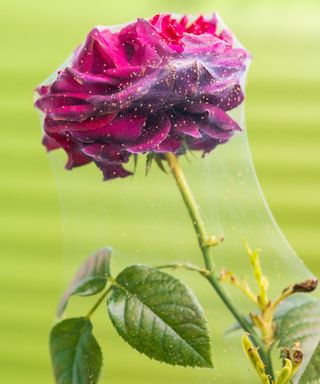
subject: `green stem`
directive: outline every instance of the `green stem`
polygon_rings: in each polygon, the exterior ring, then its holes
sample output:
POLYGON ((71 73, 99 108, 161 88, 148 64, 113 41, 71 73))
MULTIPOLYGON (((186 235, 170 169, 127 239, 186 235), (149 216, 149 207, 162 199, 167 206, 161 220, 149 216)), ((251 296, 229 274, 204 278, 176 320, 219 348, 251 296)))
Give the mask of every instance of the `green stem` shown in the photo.
POLYGON ((202 218, 200 214, 198 205, 195 199, 191 190, 188 185, 187 181, 175 155, 171 153, 166 153, 165 157, 170 167, 172 173, 174 177, 183 199, 192 221, 193 226, 197 235, 198 241, 200 247, 204 258, 206 270, 212 271, 212 265, 211 260, 208 253, 203 250, 208 249, 208 248, 205 244, 208 238, 204 224, 202 218))
POLYGON ((102 302, 107 296, 110 292, 112 288, 112 283, 104 292, 97 301, 87 314, 86 317, 89 319, 93 314, 102 302))
POLYGON ((201 274, 205 275, 210 273, 207 269, 199 267, 190 263, 178 262, 174 263, 171 263, 159 265, 154 266, 158 269, 165 269, 169 268, 174 269, 183 268, 187 270, 199 272, 201 274))
POLYGON ((217 277, 213 274, 212 264, 210 256, 210 246, 208 246, 208 238, 204 223, 200 214, 199 208, 178 161, 176 156, 172 153, 165 153, 165 157, 170 167, 171 171, 192 221, 193 226, 195 230, 200 248, 204 260, 205 268, 211 273, 207 275, 204 275, 215 291, 242 328, 248 333, 249 333, 253 343, 258 347, 260 356, 265 365, 266 372, 267 372, 273 380, 274 376, 270 356, 264 347, 263 343, 251 325, 247 320, 237 309, 232 302, 219 282, 217 277))

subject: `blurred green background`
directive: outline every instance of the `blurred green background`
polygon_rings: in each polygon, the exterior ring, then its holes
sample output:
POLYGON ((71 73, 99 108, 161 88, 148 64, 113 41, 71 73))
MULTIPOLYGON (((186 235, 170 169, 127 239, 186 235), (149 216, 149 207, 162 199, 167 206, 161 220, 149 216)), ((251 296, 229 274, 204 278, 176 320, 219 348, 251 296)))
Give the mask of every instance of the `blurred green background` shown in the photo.
POLYGON ((63 245, 59 204, 56 187, 45 151, 40 144, 40 126, 37 114, 33 109, 32 90, 61 64, 77 44, 81 42, 90 28, 97 24, 111 25, 130 21, 138 16, 147 17, 157 12, 205 13, 216 10, 254 57, 248 80, 246 109, 249 138, 258 176, 268 202, 282 230, 299 255, 316 275, 320 274, 319 250, 320 226, 320 7, 319 1, 289 1, 173 0, 145 1, 141 0, 105 1, 61 0, 41 2, 33 0, 27 2, 12 0, 1 2, 0 25, 1 57, 0 67, 1 161, 1 258, 0 281, 1 302, 0 335, 0 382, 14 384, 40 384, 52 382, 47 346, 48 330, 54 318, 54 307, 61 290, 61 278, 63 245))

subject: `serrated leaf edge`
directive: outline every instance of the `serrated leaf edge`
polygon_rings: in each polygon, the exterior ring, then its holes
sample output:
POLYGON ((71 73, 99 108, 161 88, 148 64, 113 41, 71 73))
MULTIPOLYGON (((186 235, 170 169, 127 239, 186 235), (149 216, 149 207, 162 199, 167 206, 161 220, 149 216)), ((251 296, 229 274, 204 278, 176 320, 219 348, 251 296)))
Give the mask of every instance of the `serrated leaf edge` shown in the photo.
MULTIPOLYGON (((74 378, 76 374, 76 370, 78 369, 78 364, 76 364, 77 358, 79 352, 77 347, 81 344, 81 340, 86 334, 86 327, 88 332, 93 339, 96 345, 97 349, 101 355, 101 361, 102 359, 102 352, 101 348, 97 342, 92 332, 93 327, 91 321, 84 317, 80 318, 70 318, 56 324, 51 331, 50 338, 50 344, 51 356, 52 364, 56 381, 58 384, 62 375, 72 368, 72 384, 74 383, 74 378), (83 325, 79 332, 67 332, 70 334, 79 335, 75 347, 70 347, 64 348, 60 350, 53 355, 51 344, 52 343, 51 339, 54 333, 58 326, 60 326, 63 322, 73 320, 79 320, 83 320, 83 325), (74 354, 72 367, 67 368, 60 372, 58 377, 55 368, 55 362, 58 356, 62 353, 73 348, 75 350, 74 354)), ((100 368, 99 377, 101 373, 101 366, 100 368)), ((97 382, 100 380, 98 378, 97 382)))
MULTIPOLYGON (((161 320, 161 322, 167 327, 164 329, 170 328, 186 346, 198 355, 202 361, 206 364, 202 367, 208 368, 212 368, 213 366, 211 359, 208 361, 195 349, 174 329, 169 325, 155 312, 148 307, 141 299, 117 282, 114 285, 113 289, 121 288, 128 296, 128 294, 137 299, 141 302, 143 308, 147 308, 155 317, 161 320)), ((198 300, 192 291, 180 281, 172 276, 168 275, 169 276, 180 284, 182 284, 191 298, 198 306, 202 313, 205 324, 207 324, 207 320, 205 316, 205 313, 202 308, 198 300)), ((109 310, 109 303, 112 299, 112 294, 107 300, 109 316, 114 326, 118 333, 123 339, 125 342, 131 346, 130 344, 121 333, 116 326, 111 314, 109 310)), ((150 267, 149 268, 166 275, 166 274, 160 271, 150 267)), ((211 339, 207 336, 208 341, 210 347, 211 345, 211 339)), ((127 269, 131 266, 125 268, 121 273, 127 269)), ((167 363, 174 366, 179 364, 173 364, 167 363)), ((136 265, 138 266, 145 267, 144 265, 136 265)), ((152 359, 155 360, 153 357, 147 356, 152 359)), ((192 367, 196 367, 198 365, 192 365, 192 367)), ((202 330, 208 331, 207 328, 202 330)), ((210 358, 211 356, 211 348, 210 349, 210 358)), ((127 304, 127 298, 126 301, 127 304)))

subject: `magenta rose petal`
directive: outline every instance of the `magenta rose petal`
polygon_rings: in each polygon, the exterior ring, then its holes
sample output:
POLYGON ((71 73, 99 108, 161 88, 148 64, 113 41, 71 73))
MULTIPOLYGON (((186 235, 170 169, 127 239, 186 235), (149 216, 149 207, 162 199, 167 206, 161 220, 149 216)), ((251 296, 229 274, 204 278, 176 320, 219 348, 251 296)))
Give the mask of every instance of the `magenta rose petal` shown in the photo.
POLYGON ((183 53, 191 57, 205 57, 211 55, 218 57, 223 54, 227 46, 225 42, 216 36, 207 34, 199 35, 185 34, 183 38, 182 37, 182 42, 185 48, 183 53))
POLYGON ((101 75, 99 74, 90 74, 85 72, 81 72, 74 68, 67 68, 68 72, 72 75, 74 80, 78 83, 82 85, 86 85, 88 87, 98 85, 102 86, 106 86, 115 85, 119 83, 114 77, 110 77, 105 74, 105 73, 101 75))
POLYGON ((114 144, 110 144, 94 143, 83 148, 82 152, 96 162, 106 161, 116 163, 128 162, 128 155, 123 152, 123 148, 119 145, 114 144))
POLYGON ((197 141, 190 142, 189 144, 189 148, 192 150, 198 150, 203 151, 203 155, 204 154, 211 152, 214 149, 220 144, 226 143, 228 141, 226 140, 219 140, 208 137, 205 137, 197 141))
POLYGON ((131 24, 123 28, 119 33, 119 40, 124 47, 127 54, 126 56, 132 65, 159 65, 163 59, 173 53, 174 51, 166 42, 159 31, 148 21, 143 19, 138 19, 137 22, 131 24))
POLYGON ((152 117, 152 121, 147 122, 144 131, 141 136, 137 141, 135 145, 127 146, 126 150, 132 153, 143 153, 149 151, 158 146, 166 139, 170 131, 171 125, 169 118, 164 113, 153 118, 152 117))
POLYGON ((131 57, 130 61, 133 66, 146 66, 146 62, 150 67, 152 67, 156 68, 157 67, 161 64, 162 60, 161 56, 157 53, 156 49, 151 46, 147 45, 143 45, 134 50, 134 52, 132 56, 131 57))
POLYGON ((228 111, 233 109, 237 107, 243 102, 244 98, 244 94, 239 84, 235 84, 227 90, 220 95, 219 101, 217 105, 219 107, 225 111, 228 111))
POLYGON ((204 123, 200 123, 199 126, 200 126, 200 130, 202 134, 204 133, 208 136, 217 140, 226 140, 230 139, 233 134, 233 130, 226 130, 220 129, 218 125, 212 125, 204 123))
POLYGON ((189 150, 195 150, 210 153, 217 145, 226 143, 240 127, 226 112, 235 109, 243 102, 244 94, 242 87, 243 75, 246 71, 251 56, 245 49, 234 46, 235 40, 231 32, 220 27, 218 18, 214 15, 207 17, 201 16, 191 23, 187 16, 175 17, 170 14, 159 14, 148 20, 140 19, 116 30, 102 26, 91 29, 84 43, 76 49, 70 62, 56 74, 54 81, 44 84, 37 88, 38 98, 35 104, 44 114, 44 131, 43 144, 49 150, 63 148, 68 155, 68 169, 92 161, 101 169, 106 180, 131 174, 120 165, 128 162, 132 154, 155 152, 161 153, 172 152, 180 155, 189 150))
POLYGON ((68 105, 54 108, 49 112, 47 112, 47 116, 54 120, 59 120, 78 121, 82 121, 86 119, 94 112, 94 108, 92 105, 86 104, 81 104, 79 105, 68 105))
POLYGON ((201 114, 197 116, 194 115, 196 119, 200 122, 202 122, 212 126, 213 128, 216 127, 221 130, 232 131, 236 130, 241 131, 241 129, 237 122, 233 119, 221 109, 213 105, 200 103, 201 104, 196 104, 192 106, 189 110, 194 113, 201 114))
POLYGON ((102 116, 94 117, 85 120, 80 122, 78 121, 64 121, 54 120, 49 117, 45 117, 44 126, 45 130, 49 132, 62 132, 66 131, 71 132, 75 131, 77 132, 81 132, 85 131, 87 135, 89 131, 94 131, 105 126, 112 120, 115 118, 116 114, 110 114, 102 116))
MULTIPOLYGON (((162 60, 162 55, 159 54, 157 50, 157 44, 152 44, 148 41, 146 44, 144 36, 142 39, 138 26, 138 25, 142 23, 138 20, 137 22, 130 24, 122 29, 119 33, 119 42, 123 45, 127 60, 133 66, 138 66, 142 68, 142 69, 149 66, 156 68, 161 64, 162 60)), ((157 35, 155 31, 152 32, 157 35)))
POLYGON ((158 153, 162 153, 171 152, 176 153, 179 149, 181 146, 182 142, 181 138, 176 137, 174 136, 170 136, 172 137, 167 137, 163 142, 153 149, 154 152, 158 153))
POLYGON ((73 137, 83 142, 91 142, 97 140, 108 142, 109 141, 114 141, 122 143, 128 143, 133 142, 141 136, 143 127, 144 127, 146 121, 146 117, 137 115, 133 113, 127 113, 129 114, 120 115, 113 119, 109 122, 99 128, 92 131, 76 131, 71 133, 73 137))
POLYGON ((107 162, 96 162, 97 167, 102 171, 104 178, 105 181, 117 178, 124 178, 133 174, 131 172, 127 170, 120 164, 114 164, 107 162))
POLYGON ((124 109, 128 108, 132 105, 134 101, 146 95, 154 83, 157 81, 159 73, 158 71, 154 71, 152 74, 144 76, 144 77, 138 80, 129 87, 127 87, 114 94, 104 96, 102 95, 96 95, 88 97, 87 101, 98 107, 107 111, 111 111, 117 109, 124 109))
POLYGON ((53 138, 46 134, 45 133, 42 139, 42 144, 46 147, 47 151, 52 151, 52 150, 60 148, 60 144, 55 140, 53 138))
POLYGON ((76 141, 68 134, 59 134, 55 133, 51 136, 47 135, 48 136, 59 144, 61 148, 63 148, 68 156, 68 160, 65 169, 71 169, 78 166, 84 165, 92 161, 91 159, 85 155, 82 151, 82 145, 76 141))
POLYGON ((86 100, 88 96, 86 93, 67 93, 48 93, 44 96, 39 98, 34 104, 41 110, 46 113, 57 107, 67 106, 71 105, 86 104, 86 100))
POLYGON ((205 33, 209 33, 210 34, 215 35, 217 28, 217 19, 215 15, 213 15, 211 19, 207 20, 202 16, 199 16, 186 30, 186 32, 192 34, 197 35, 201 35, 205 33))
POLYGON ((181 39, 185 31, 185 27, 184 22, 181 23, 177 20, 171 17, 170 13, 165 15, 158 14, 153 17, 150 21, 153 26, 159 31, 161 36, 166 40, 170 48, 177 52, 183 52, 184 47, 181 43, 181 39))
POLYGON ((134 79, 143 75, 145 71, 145 68, 140 66, 127 66, 123 67, 110 69, 104 71, 104 75, 117 80, 120 82, 123 80, 130 79, 130 80, 134 79))
POLYGON ((138 19, 137 25, 136 27, 140 42, 144 45, 151 45, 161 57, 165 58, 170 55, 174 54, 174 50, 167 44, 165 40, 153 25, 149 21, 142 19, 138 19))
POLYGON ((243 49, 239 48, 235 49, 228 48, 221 57, 215 60, 217 64, 214 67, 215 73, 223 78, 227 78, 231 76, 235 79, 239 79, 246 68, 246 61, 249 57, 248 53, 243 49))
POLYGON ((203 109, 208 113, 208 122, 213 125, 215 125, 221 129, 223 130, 230 131, 234 131, 236 130, 241 131, 241 128, 235 120, 234 120, 221 109, 213 105, 205 105, 203 109))
POLYGON ((38 99, 35 104, 39 109, 46 113, 47 116, 54 120, 82 121, 86 119, 92 115, 96 110, 95 106, 86 102, 87 95, 81 94, 76 94, 73 93, 69 94, 48 94, 43 97, 38 99))
POLYGON ((91 160, 86 156, 82 153, 80 149, 76 150, 74 150, 69 152, 68 155, 68 160, 65 167, 67 169, 72 169, 75 167, 81 166, 87 164, 91 162, 91 160))
MULTIPOLYGON (((96 28, 89 32, 89 33, 83 46, 78 49, 76 54, 72 62, 72 67, 73 67, 81 71, 86 72, 92 71, 94 59, 94 46, 95 42, 94 35, 96 28)), ((105 64, 107 63, 101 63, 103 64, 101 65, 105 64)))
POLYGON ((216 106, 225 111, 231 110, 237 107, 242 103, 244 99, 244 95, 241 88, 239 84, 233 84, 225 88, 216 89, 216 86, 213 86, 215 90, 212 90, 210 85, 204 88, 204 93, 199 99, 205 102, 208 102, 216 106))
POLYGON ((74 93, 82 93, 83 89, 82 85, 78 82, 70 72, 68 68, 66 68, 59 73, 57 78, 53 84, 51 85, 50 90, 53 93, 57 93, 59 94, 67 92, 67 94, 74 93))
POLYGON ((105 28, 100 32, 100 31, 94 33, 95 39, 97 43, 97 47, 101 55, 106 61, 111 60, 113 65, 111 67, 120 67, 127 66, 128 62, 124 53, 123 47, 120 43, 118 35, 113 33, 109 29, 105 28))
POLYGON ((220 38, 229 44, 232 45, 233 41, 233 36, 231 32, 232 31, 227 30, 223 30, 219 35, 220 38))
POLYGON ((185 65, 181 65, 177 70, 175 75, 175 79, 174 90, 176 92, 184 98, 189 98, 194 96, 198 93, 199 85, 199 79, 200 75, 199 71, 198 62, 194 61, 185 65))
POLYGON ((180 114, 180 115, 175 114, 177 115, 173 115, 172 120, 173 125, 175 133, 182 136, 185 135, 197 138, 201 137, 201 133, 199 132, 199 128, 194 118, 185 114, 185 115, 180 114))
POLYGON ((41 96, 44 96, 49 93, 51 86, 43 85, 40 86, 36 88, 36 92, 41 96))
POLYGON ((119 66, 126 65, 127 61, 123 52, 123 48, 119 42, 117 35, 113 34, 106 28, 102 31, 95 27, 88 35, 85 45, 79 51, 74 59, 73 64, 79 71, 86 72, 90 71, 93 73, 103 73, 104 69, 114 68, 119 66))

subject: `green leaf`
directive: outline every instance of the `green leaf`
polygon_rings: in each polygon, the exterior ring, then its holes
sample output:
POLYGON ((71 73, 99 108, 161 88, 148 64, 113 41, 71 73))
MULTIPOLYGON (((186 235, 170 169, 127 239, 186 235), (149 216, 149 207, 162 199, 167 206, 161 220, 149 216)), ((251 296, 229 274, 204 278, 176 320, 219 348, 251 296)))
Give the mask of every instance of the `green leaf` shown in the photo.
POLYGON ((280 304, 277 308, 275 315, 275 319, 279 321, 280 320, 290 311, 294 309, 304 308, 305 305, 317 302, 317 299, 305 293, 297 293, 291 296, 290 296, 280 303, 280 304))
POLYGON ((55 380, 57 384, 96 384, 99 379, 102 363, 102 354, 99 346, 92 333, 92 325, 89 319, 85 318, 72 318, 63 321, 54 326, 51 332, 50 339, 50 348, 55 380))
POLYGON ((57 308, 57 316, 61 317, 67 305, 69 299, 71 295, 88 296, 93 295, 101 291, 105 288, 107 280, 106 277, 110 275, 110 265, 111 251, 109 248, 105 248, 96 252, 87 259, 81 266, 69 287, 65 292, 62 297, 57 308))
POLYGON ((163 161, 162 157, 161 157, 158 155, 156 155, 155 158, 156 163, 160 169, 162 171, 167 174, 168 173, 163 163, 163 161))
POLYGON ((305 370, 300 381, 299 380, 299 384, 320 384, 320 345, 319 343, 309 363, 305 369, 305 370))
POLYGON ((151 169, 152 163, 154 159, 154 155, 155 156, 153 152, 149 152, 147 155, 146 160, 146 165, 145 172, 146 176, 148 175, 151 169))
POLYGON ((320 301, 313 299, 301 303, 285 313, 281 318, 278 328, 277 334, 280 340, 280 346, 291 348, 297 341, 304 343, 309 339, 319 335, 320 329, 320 301))
POLYGON ((133 168, 133 173, 135 173, 137 169, 138 161, 138 154, 134 153, 133 156, 134 167, 133 168))
MULTIPOLYGON (((297 308, 304 307, 308 303, 313 303, 317 300, 315 298, 307 294, 303 293, 297 293, 285 299, 278 307, 275 313, 274 320, 278 324, 285 315, 292 309, 297 308)), ((241 329, 241 327, 238 323, 234 323, 225 331, 225 335, 241 329)), ((245 316, 246 320, 252 325, 252 321, 250 316, 245 316)))
POLYGON ((296 375, 292 383, 300 383, 299 378, 300 380, 301 375, 308 375, 308 379, 305 383, 314 383, 313 380, 319 379, 319 376, 310 377, 314 371, 310 365, 313 358, 312 356, 320 340, 320 301, 312 297, 303 301, 301 297, 294 302, 291 300, 284 304, 288 310, 283 312, 277 328, 277 335, 279 339, 279 346, 282 347, 292 348, 296 342, 299 342, 303 355, 303 362, 296 375), (309 374, 307 368, 308 366, 309 374))
POLYGON ((210 342, 204 312, 197 299, 189 289, 177 279, 157 269, 146 266, 136 265, 127 268, 118 275, 116 283, 108 300, 108 310, 111 319, 120 336, 134 348, 149 357, 172 365, 206 367, 212 367, 211 359, 210 342))

